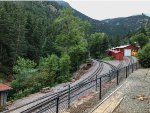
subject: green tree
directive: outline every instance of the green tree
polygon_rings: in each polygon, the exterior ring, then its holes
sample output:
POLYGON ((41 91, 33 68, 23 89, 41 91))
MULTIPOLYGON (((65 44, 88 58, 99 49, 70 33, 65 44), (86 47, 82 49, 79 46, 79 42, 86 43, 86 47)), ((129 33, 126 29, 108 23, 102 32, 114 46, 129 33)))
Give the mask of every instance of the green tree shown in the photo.
POLYGON ((35 69, 36 63, 35 63, 32 61, 28 59, 26 59, 19 57, 17 61, 16 62, 15 66, 14 66, 13 70, 15 74, 16 79, 12 81, 11 85, 13 88, 14 89, 13 92, 15 94, 21 91, 21 92, 25 90, 25 89, 29 87, 28 81, 32 78, 33 72, 34 74, 37 70, 35 69))
POLYGON ((57 79, 59 71, 59 59, 55 54, 51 54, 53 55, 49 55, 47 58, 43 58, 40 63, 39 66, 40 71, 43 72, 44 71, 48 73, 49 74, 47 78, 47 84, 52 85, 54 84, 57 79))
POLYGON ((150 37, 149 37, 142 33, 138 34, 137 34, 131 37, 131 39, 132 43, 137 42, 142 49, 149 41, 150 37))
POLYGON ((58 82, 60 83, 61 82, 68 82, 66 81, 70 80, 70 72, 71 66, 70 65, 71 61, 70 60, 70 56, 64 53, 60 59, 59 62, 59 68, 60 74, 58 78, 58 82))
POLYGON ((25 18, 26 12, 25 14, 21 7, 15 5, 8 2, 3 2, 1 3, 0 12, 0 27, 1 25, 0 34, 1 39, 0 37, 1 49, 1 52, 5 54, 2 54, 5 55, 5 59, 8 58, 6 59, 8 60, 3 60, 4 57, 2 56, 2 63, 4 63, 8 65, 8 66, 12 66, 15 62, 17 57, 20 56, 25 56, 26 54, 26 49, 27 49, 25 37, 24 36, 25 30, 26 16, 25 18))
POLYGON ((150 43, 147 44, 147 45, 143 47, 143 49, 139 52, 139 56, 138 57, 140 62, 142 66, 146 68, 150 68, 150 43))
POLYGON ((29 71, 33 70, 36 65, 37 64, 32 61, 28 59, 26 59, 19 57, 14 67, 13 68, 14 73, 19 74, 29 71))
POLYGON ((104 33, 93 33, 95 34, 91 34, 89 41, 90 52, 91 54, 94 58, 98 58, 102 55, 104 55, 109 46, 108 38, 106 34, 104 33))
POLYGON ((83 21, 81 21, 81 19, 77 17, 73 16, 73 14, 72 10, 68 9, 64 9, 60 12, 60 16, 55 20, 56 30, 57 32, 58 30, 58 34, 56 38, 55 45, 56 48, 61 54, 66 53, 70 56, 72 69, 75 70, 76 70, 78 66, 83 60, 84 57, 83 57, 87 51, 87 40, 85 38, 85 30, 87 25, 88 27, 88 23, 83 21))

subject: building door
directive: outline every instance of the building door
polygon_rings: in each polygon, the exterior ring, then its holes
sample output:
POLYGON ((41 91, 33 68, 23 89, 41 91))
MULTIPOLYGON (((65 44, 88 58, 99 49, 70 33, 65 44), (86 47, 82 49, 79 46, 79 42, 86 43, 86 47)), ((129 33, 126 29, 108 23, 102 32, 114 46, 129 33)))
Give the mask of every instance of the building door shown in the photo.
POLYGON ((131 49, 124 49, 124 56, 131 56, 131 49))

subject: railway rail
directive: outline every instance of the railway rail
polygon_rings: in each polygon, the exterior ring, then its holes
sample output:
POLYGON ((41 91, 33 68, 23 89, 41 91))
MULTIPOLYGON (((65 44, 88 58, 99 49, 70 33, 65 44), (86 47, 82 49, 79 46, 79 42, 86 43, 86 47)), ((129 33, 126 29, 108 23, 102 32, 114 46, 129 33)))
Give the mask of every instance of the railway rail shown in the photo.
POLYGON ((120 61, 119 66, 118 64, 117 69, 119 69, 123 67, 124 65, 123 61, 120 61))
MULTIPOLYGON (((79 83, 71 87, 69 91, 71 95, 70 96, 70 100, 72 100, 68 103, 71 103, 76 100, 76 97, 77 95, 79 99, 79 94, 81 98, 82 95, 83 97, 84 95, 83 91, 84 93, 86 89, 86 92, 88 92, 92 91, 94 86, 95 86, 96 75, 99 75, 103 69, 103 63, 101 62, 99 62, 99 65, 95 72, 85 79, 79 83)), ((51 106, 49 103, 48 105, 49 101, 46 102, 46 103, 42 105, 42 104, 38 106, 37 105, 23 112, 24 113, 26 113, 34 111, 35 107, 36 109, 41 107, 42 108, 36 111, 37 113, 46 112, 51 112, 53 108, 54 110, 56 109, 55 106, 56 106, 54 103, 54 106, 51 102, 51 106), (42 106, 45 106, 43 107, 42 106)), ((68 99, 68 92, 64 93, 66 94, 61 94, 58 96, 62 97, 62 96, 64 97, 60 99, 59 107, 60 106, 62 106, 61 108, 62 108, 61 110, 65 108, 66 107, 63 107, 63 105, 67 105, 67 103, 66 103, 68 99)))
POLYGON ((116 70, 117 68, 117 67, 108 62, 104 61, 100 61, 102 62, 108 65, 109 65, 112 70, 116 70))
POLYGON ((88 81, 92 79, 95 79, 96 76, 101 74, 102 71, 104 66, 103 62, 97 60, 97 61, 99 64, 98 68, 94 71, 95 72, 80 82, 79 84, 83 84, 81 83, 88 81))
MULTIPOLYGON (((44 96, 34 100, 34 101, 29 102, 23 105, 16 107, 16 108, 4 111, 3 113, 9 113, 7 112, 11 113, 15 112, 28 113, 32 112, 34 110, 43 106, 45 106, 50 102, 55 99, 59 94, 59 96, 64 95, 62 96, 66 95, 66 97, 68 97, 67 95, 68 93, 68 88, 65 88, 64 90, 56 92, 57 93, 48 94, 44 96)), ((79 90, 80 89, 76 89, 78 88, 82 89, 83 91, 84 89, 80 87, 84 87, 87 82, 95 79, 96 75, 99 75, 103 69, 104 64, 102 62, 98 62, 99 64, 98 63, 98 68, 89 76, 83 80, 73 86, 69 89, 70 92, 73 92, 74 90, 74 94, 75 96, 75 91, 79 90)), ((77 91, 80 92, 82 91, 77 91)))
MULTIPOLYGON (((36 113, 53 113, 58 112, 57 110, 61 111, 71 106, 71 104, 79 98, 96 89, 96 91, 101 89, 97 88, 102 86, 98 85, 100 82, 101 84, 102 85, 110 81, 113 79, 117 78, 117 83, 123 79, 121 78, 125 75, 125 71, 130 71, 132 69, 133 71, 133 64, 131 69, 131 67, 129 67, 130 70, 128 70, 124 67, 123 66, 124 64, 122 60, 117 67, 113 65, 110 63, 103 61, 98 61, 98 67, 91 75, 87 77, 83 80, 78 83, 73 85, 69 85, 62 90, 55 93, 49 94, 46 95, 33 101, 20 106, 13 109, 4 111, 3 113, 36 113), (104 67, 104 63, 105 64, 109 65, 111 69, 110 72, 105 74, 101 75, 101 73, 104 67), (56 107, 60 106, 59 107, 59 108, 56 107)), ((130 59, 129 63, 134 63, 132 58, 128 58, 130 59)), ((127 72, 129 73, 131 72, 127 72)))

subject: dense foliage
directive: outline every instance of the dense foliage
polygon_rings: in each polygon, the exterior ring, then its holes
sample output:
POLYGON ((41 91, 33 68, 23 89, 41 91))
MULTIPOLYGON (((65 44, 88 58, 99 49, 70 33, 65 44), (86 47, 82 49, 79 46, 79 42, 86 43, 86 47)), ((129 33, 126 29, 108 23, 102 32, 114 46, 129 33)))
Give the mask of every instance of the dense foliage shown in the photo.
POLYGON ((140 47, 139 53, 138 57, 141 65, 146 68, 149 68, 150 66, 150 23, 147 23, 147 25, 145 27, 141 29, 136 33, 131 36, 131 43, 132 43, 136 42, 140 47))
POLYGON ((150 68, 150 43, 149 43, 145 46, 144 47, 139 53, 139 59, 142 66, 146 68, 150 68))
POLYGON ((78 65, 83 61, 86 55, 87 51, 87 41, 85 37, 85 32, 87 28, 89 25, 89 23, 85 21, 81 21, 81 19, 77 17, 73 16, 73 12, 71 10, 65 9, 60 12, 60 16, 55 20, 55 26, 60 29, 58 31, 57 33, 59 34, 56 36, 55 46, 57 51, 61 53, 61 54, 65 53, 69 55, 70 56, 71 64, 73 70, 76 70, 78 65))
POLYGON ((145 35, 144 33, 139 33, 141 34, 137 34, 131 37, 131 39, 133 43, 136 42, 138 43, 141 48, 143 48, 149 41, 150 37, 145 35))
POLYGON ((81 63, 86 60, 88 51, 88 43, 86 39, 86 33, 90 25, 87 21, 82 21, 79 17, 75 17, 72 10, 67 8, 64 9, 57 6, 56 2, 2 2, 0 9, 0 25, 2 26, 0 30, 0 48, 1 46, 0 55, 1 68, 3 71, 2 67, 7 67, 11 68, 5 71, 5 74, 9 72, 13 74, 14 79, 11 84, 14 90, 10 95, 10 97, 16 99, 38 91, 42 88, 47 86, 51 87, 59 83, 66 82, 71 79, 71 74, 76 71, 81 63))
MULTIPOLYGON (((38 63, 39 60, 41 56, 45 56, 53 52, 52 43, 53 37, 52 33, 53 29, 53 21, 52 17, 55 17, 56 13, 52 11, 51 12, 50 16, 48 12, 47 13, 45 12, 50 10, 50 8, 45 11, 42 11, 43 7, 41 7, 42 3, 43 2, 1 2, 0 7, 0 27, 1 25, 0 32, 0 61, 2 65, 3 66, 7 66, 12 67, 15 63, 17 59, 19 56, 31 59, 38 63), (38 5, 40 7, 37 9, 38 5)), ((47 3, 48 6, 51 3, 47 3)), ((45 1, 43 4, 44 5, 45 1)))
POLYGON ((105 54, 107 49, 108 49, 109 45, 109 41, 108 36, 104 33, 93 33, 95 34, 90 34, 92 35, 88 38, 90 51, 92 57, 93 55, 94 58, 98 58, 96 59, 101 58, 99 57, 105 54))

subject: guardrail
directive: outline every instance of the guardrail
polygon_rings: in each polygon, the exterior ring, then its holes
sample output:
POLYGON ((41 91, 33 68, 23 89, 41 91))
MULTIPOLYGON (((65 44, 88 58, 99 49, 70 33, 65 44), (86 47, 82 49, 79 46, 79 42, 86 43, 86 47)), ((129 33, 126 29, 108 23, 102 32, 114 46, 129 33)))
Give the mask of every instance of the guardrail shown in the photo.
MULTIPOLYGON (((101 76, 96 75, 95 78, 87 81, 82 82, 74 86, 72 86, 68 85, 68 88, 60 92, 53 95, 48 95, 39 99, 33 102, 35 102, 37 101, 37 103, 29 108, 26 109, 21 112, 22 113, 30 113, 35 112, 40 113, 44 112, 53 113, 58 113, 64 111, 64 110, 69 108, 71 113, 72 111, 73 113, 78 112, 83 112, 81 111, 85 109, 75 109, 74 107, 70 107, 74 104, 75 101, 91 92, 97 92, 95 96, 95 100, 92 103, 92 105, 96 104, 100 100, 101 100, 106 93, 112 88, 120 83, 124 79, 128 77, 130 73, 139 68, 139 62, 131 64, 130 65, 122 68, 118 68, 109 72, 109 73, 101 75, 101 76), (45 100, 42 99, 46 98, 45 99, 45 100)), ((13 109, 11 110, 4 111, 4 113, 8 113, 18 109, 13 109)), ((30 102, 25 105, 20 107, 20 109, 25 106, 31 104, 32 102, 30 102)))

